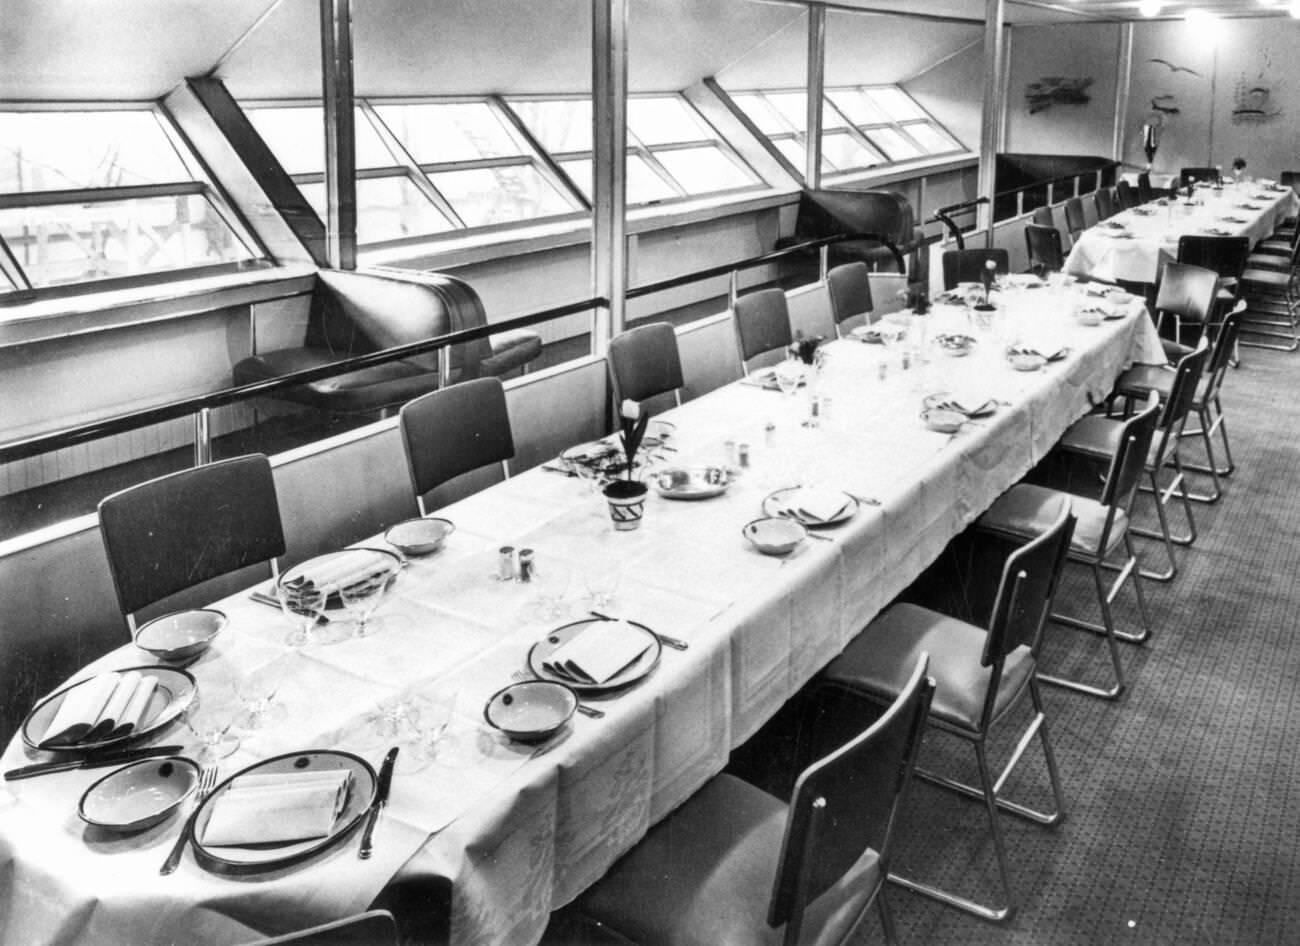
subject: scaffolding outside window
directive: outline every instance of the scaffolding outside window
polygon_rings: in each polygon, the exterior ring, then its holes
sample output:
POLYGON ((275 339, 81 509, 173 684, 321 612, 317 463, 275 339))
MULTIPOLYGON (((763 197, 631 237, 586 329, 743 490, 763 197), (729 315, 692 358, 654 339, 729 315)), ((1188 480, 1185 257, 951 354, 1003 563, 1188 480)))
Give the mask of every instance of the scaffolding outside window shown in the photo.
POLYGON ((112 279, 114 285, 234 268, 266 256, 203 174, 201 166, 161 112, 152 106, 106 110, 0 110, 0 273, 0 293, 59 290, 92 283, 97 289, 112 279))

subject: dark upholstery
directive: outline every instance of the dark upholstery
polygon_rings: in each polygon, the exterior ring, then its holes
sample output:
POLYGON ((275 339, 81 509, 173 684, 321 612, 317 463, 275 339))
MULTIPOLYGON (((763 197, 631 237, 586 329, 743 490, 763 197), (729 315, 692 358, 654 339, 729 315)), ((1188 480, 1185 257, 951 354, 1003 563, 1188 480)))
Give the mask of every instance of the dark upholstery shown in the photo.
POLYGON ((750 359, 765 352, 788 347, 793 341, 786 295, 781 289, 767 288, 737 297, 733 312, 741 362, 747 365, 750 359))
POLYGON ((1186 187, 1195 182, 1207 182, 1218 184, 1221 180, 1221 175, 1218 167, 1200 166, 1202 167, 1183 167, 1180 172, 1179 179, 1180 186, 1186 187))
POLYGON ((1219 275, 1213 269, 1177 262, 1168 262, 1162 267, 1154 307, 1157 327, 1162 326, 1165 316, 1171 317, 1174 323, 1174 341, 1181 343, 1183 326, 1191 325, 1201 328, 1207 325, 1215 306, 1219 283, 1219 275))
POLYGON ((859 261, 839 265, 827 271, 827 284, 833 321, 838 326, 849 319, 860 315, 869 318, 874 306, 871 289, 868 266, 864 263, 859 261))
POLYGON ((1032 212, 1030 222, 1037 225, 1049 227, 1055 227, 1055 222, 1052 209, 1049 205, 1044 205, 1037 208, 1032 212))
POLYGON ((383 910, 372 910, 365 913, 287 934, 246 942, 244 946, 326 946, 397 946, 398 939, 396 926, 392 914, 383 910))
MULTIPOLYGON (((234 384, 239 385, 273 378, 364 354, 486 324, 486 316, 475 292, 462 281, 442 274, 353 272, 321 270, 312 294, 304 346, 261 352, 239 361, 234 368, 234 384)), ((437 353, 430 353, 302 385, 274 396, 336 413, 370 412, 394 407, 440 386, 437 353)), ((453 347, 451 383, 462 378, 499 375, 523 367, 541 352, 541 339, 535 332, 520 330, 453 347)))
MULTIPOLYGON (((778 248, 828 236, 858 233, 875 233, 901 247, 912 240, 915 222, 911 205, 902 194, 882 191, 859 191, 819 189, 801 192, 793 237, 777 241, 778 248)), ((829 246, 829 260, 831 265, 858 260, 866 262, 874 269, 898 271, 897 261, 889 249, 874 241, 847 241, 829 246)))
POLYGON ((1067 231, 1072 239, 1076 241, 1078 237, 1087 227, 1084 205, 1080 197, 1071 197, 1065 202, 1064 211, 1067 231))
POLYGON ((481 378, 461 382, 423 396, 404 405, 399 414, 399 421, 415 494, 419 498, 457 476, 493 463, 503 463, 514 456, 515 450, 506 399, 501 381, 496 378, 481 378))
MULTIPOLYGON (((979 521, 980 528, 1022 538, 1032 538, 1049 528, 1059 508, 1061 493, 1051 488, 1029 483, 1019 483, 999 497, 979 521)), ((1127 515, 1118 509, 1110 534, 1106 534, 1110 509, 1093 499, 1079 496, 1070 496, 1071 510, 1077 519, 1070 546, 1071 553, 1094 557, 1113 551, 1121 542, 1127 526, 1127 515), (1104 538, 1107 548, 1100 548, 1104 538)))
POLYGON ((1137 206, 1142 202, 1139 197, 1137 190, 1126 180, 1120 180, 1115 187, 1115 192, 1116 202, 1121 210, 1127 210, 1137 206))
POLYGON ((1048 272, 1058 272, 1063 269, 1065 260, 1059 231, 1052 227, 1029 224, 1024 227, 1030 269, 1041 274, 1048 272))
POLYGON ((1151 184, 1150 173, 1146 171, 1138 173, 1137 180, 1137 189, 1139 202, 1144 203, 1150 202, 1155 198, 1155 194, 1151 184))
POLYGON ((1095 204, 1099 220, 1105 220, 1115 215, 1119 210, 1113 189, 1104 187, 1097 190, 1094 195, 1095 204))
POLYGON ((627 398, 639 402, 658 395, 676 391, 685 384, 676 333, 672 325, 666 321, 632 328, 611 339, 607 356, 614 400, 617 405, 627 398))
POLYGON ((977 249, 949 250, 944 252, 942 257, 943 283, 946 290, 954 289, 961 282, 981 282, 985 271, 987 261, 992 260, 995 264, 996 275, 1007 275, 1010 270, 1009 251, 1001 248, 981 248, 977 249))
POLYGON ((104 498, 99 505, 100 528, 121 612, 129 616, 147 606, 200 583, 283 555, 286 547, 269 459, 259 454, 229 459, 167 475, 123 490, 104 498))

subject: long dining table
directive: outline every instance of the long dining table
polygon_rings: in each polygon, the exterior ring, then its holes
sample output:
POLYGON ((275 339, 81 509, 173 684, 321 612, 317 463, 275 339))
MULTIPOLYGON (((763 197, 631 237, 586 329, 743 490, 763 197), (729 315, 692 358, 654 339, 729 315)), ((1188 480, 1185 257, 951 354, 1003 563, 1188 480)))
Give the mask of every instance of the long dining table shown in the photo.
MULTIPOLYGON (((930 337, 900 350, 848 337, 828 343, 815 382, 791 394, 742 379, 664 413, 672 435, 651 450, 659 466, 725 465, 744 452, 747 461, 730 487, 713 498, 681 502, 651 491, 639 529, 614 531, 603 498, 583 481, 545 463, 439 511, 456 529, 437 553, 408 561, 376 615, 376 633, 327 645, 287 646, 284 616, 242 593, 214 603, 230 621, 211 649, 189 668, 200 695, 197 713, 234 714, 233 693, 273 694, 280 711, 221 762, 221 778, 273 756, 325 749, 351 751, 376 766, 390 745, 401 744, 391 797, 377 825, 374 857, 361 861, 352 835, 302 863, 242 876, 212 870, 188 853, 171 877, 157 871, 179 830, 179 817, 128 835, 89 827, 76 816, 78 798, 104 770, 72 772, 0 784, 0 942, 36 946, 236 943, 361 911, 397 878, 441 877, 451 883, 451 939, 456 945, 537 943, 551 914, 595 881, 655 823, 723 768, 731 750, 749 738, 996 497, 1045 456, 1067 426, 1101 400, 1129 363, 1163 361, 1158 338, 1140 300, 1102 300, 1076 287, 1007 289, 990 324, 972 327, 965 309, 940 305, 925 319, 930 337), (526 666, 530 648, 560 624, 583 619, 591 605, 588 588, 599 589, 604 610, 685 642, 685 651, 665 647, 636 686, 586 699, 604 718, 576 715, 558 736, 540 745, 515 744, 483 723, 483 704, 526 666), (846 493, 844 520, 782 557, 760 554, 741 535, 775 491, 794 486, 846 493), (931 430, 919 417, 926 397, 994 408, 950 433, 931 430), (533 549, 534 582, 501 581, 501 547, 533 549), (1012 369, 1006 347, 1030 347, 1058 357, 1033 372, 1012 369), (949 357, 933 337, 969 331, 976 345, 966 357, 949 357), (1106 320, 1083 325, 1075 313, 1097 304, 1106 320), (428 728, 440 706, 450 723, 428 728)), ((149 662, 131 645, 86 666, 76 678, 149 662)), ((3 755, 4 768, 43 759, 15 736, 3 755)), ((151 738, 156 742, 185 741, 178 722, 151 738)))
POLYGON ((1074 276, 1114 282, 1156 284, 1164 262, 1177 258, 1179 238, 1186 235, 1246 236, 1252 246, 1272 233, 1280 220, 1294 214, 1300 203, 1292 187, 1263 182, 1240 182, 1218 187, 1196 186, 1190 196, 1162 198, 1121 212, 1083 231, 1071 248, 1064 270, 1074 276))

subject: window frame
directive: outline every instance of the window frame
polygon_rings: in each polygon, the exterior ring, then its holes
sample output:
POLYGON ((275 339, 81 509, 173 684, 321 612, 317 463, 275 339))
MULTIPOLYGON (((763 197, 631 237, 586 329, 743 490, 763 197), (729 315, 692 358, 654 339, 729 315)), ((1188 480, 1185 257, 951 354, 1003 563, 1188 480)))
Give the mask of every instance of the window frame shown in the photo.
POLYGON ((190 179, 118 186, 73 188, 0 193, 0 210, 51 207, 141 199, 200 196, 250 258, 208 263, 94 279, 82 279, 50 285, 35 285, 7 240, 0 234, 0 299, 0 310, 16 304, 181 282, 185 280, 271 268, 276 265, 267 249, 211 177, 200 156, 191 147, 160 102, 118 102, 108 103, 71 101, 67 102, 7 102, 0 110, 11 113, 113 112, 150 114, 190 179))

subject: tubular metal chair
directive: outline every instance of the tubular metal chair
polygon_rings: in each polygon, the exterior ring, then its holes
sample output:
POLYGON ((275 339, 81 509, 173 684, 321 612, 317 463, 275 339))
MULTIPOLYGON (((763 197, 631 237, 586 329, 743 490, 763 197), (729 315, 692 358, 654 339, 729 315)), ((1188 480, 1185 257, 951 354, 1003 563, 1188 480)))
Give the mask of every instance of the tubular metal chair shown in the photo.
POLYGON ((1300 236, 1300 230, 1292 229, 1284 232, 1275 231, 1273 235, 1261 241, 1252 248, 1247 260, 1248 266, 1282 271, 1289 267, 1289 259, 1293 248, 1300 236))
POLYGON ((908 786, 935 685, 926 676, 927 660, 923 654, 912 662, 887 713, 857 737, 803 771, 789 805, 729 774, 720 774, 662 822, 575 903, 574 913, 618 937, 619 941, 654 946, 673 944, 845 944, 875 901, 889 943, 896 940, 884 893, 894 824, 908 786))
POLYGON ((1149 172, 1145 171, 1139 173, 1137 180, 1137 186, 1138 198, 1141 203, 1147 203, 1153 200, 1155 196, 1151 183, 1149 172))
POLYGON ((1028 223, 1025 227, 1025 235, 1030 269, 1040 275, 1049 272, 1060 272, 1064 267, 1065 260, 1059 231, 1052 227, 1046 227, 1028 223))
POLYGON ((868 323, 874 307, 867 264, 861 260, 833 266, 827 273, 826 280, 833 320, 838 336, 843 322, 861 315, 868 323))
POLYGON ((1054 227, 1055 223, 1051 205, 1045 205, 1037 208, 1032 212, 1030 223, 1041 226, 1054 227))
POLYGON ((1076 242, 1083 231, 1087 229, 1085 210, 1082 199, 1078 197, 1070 197, 1064 205, 1064 211, 1067 230, 1072 242, 1076 242))
MULTIPOLYGON (((1209 352, 1208 339, 1203 336, 1195 349, 1178 362, 1168 398, 1164 402, 1146 464, 1149 486, 1141 489, 1153 494, 1160 531, 1130 527, 1133 534, 1162 540, 1169 566, 1163 572, 1141 571, 1142 577, 1160 581, 1170 581, 1178 573, 1174 545, 1193 545, 1197 533, 1178 446, 1209 352), (1175 494, 1179 495, 1187 523, 1187 533, 1174 535, 1170 528, 1166 507, 1175 494), (1171 468, 1174 474, 1169 483, 1162 488, 1159 481, 1166 467, 1171 468)), ((1124 419, 1091 413, 1076 422, 1063 434, 1058 446, 1063 452, 1105 462, 1115 455, 1123 431, 1124 419)))
POLYGON ((1120 210, 1127 210, 1139 205, 1141 202, 1137 192, 1131 184, 1125 180, 1120 180, 1115 186, 1115 196, 1116 202, 1120 210))
POLYGON ((1300 335, 1296 332, 1300 313, 1300 230, 1296 231, 1288 256, 1281 257, 1279 267, 1267 266, 1258 254, 1252 254, 1240 279, 1241 294, 1248 304, 1241 326, 1241 345, 1293 351, 1300 347, 1300 335))
MULTIPOLYGON (((1204 333, 1209 324, 1216 302, 1219 285, 1219 274, 1211 269, 1178 262, 1168 262, 1161 269, 1154 309, 1157 331, 1162 328, 1166 315, 1174 322, 1173 341, 1176 346, 1182 346, 1182 332, 1185 325, 1195 325, 1204 333)), ((1175 348, 1166 352, 1178 357, 1186 351, 1175 348)))
MULTIPOLYGON (((1206 465, 1183 462, 1183 470, 1210 475, 1212 482, 1210 493, 1187 492, 1191 500, 1206 503, 1215 503, 1223 496, 1221 479, 1235 471, 1220 396, 1220 391, 1230 363, 1245 305, 1243 300, 1222 322, 1190 409, 1197 415, 1199 427, 1182 430, 1182 438, 1200 437, 1207 457, 1206 465), (1216 431, 1220 437, 1224 453, 1224 465, 1219 465, 1213 441, 1216 431)), ((1115 391, 1127 399, 1136 400, 1155 392, 1162 400, 1169 397, 1175 375, 1165 366, 1133 365, 1118 378, 1115 391)))
POLYGON ((385 910, 373 910, 354 916, 290 933, 246 942, 244 946, 327 946, 397 946, 398 940, 397 930, 393 915, 385 910))
POLYGON ((740 359, 746 372, 751 370, 750 362, 758 356, 777 350, 784 352, 793 342, 786 295, 780 288, 766 288, 736 298, 734 309, 734 323, 740 359))
POLYGON ((1180 172, 1179 183, 1181 187, 1187 187, 1198 182, 1206 182, 1217 184, 1221 182, 1220 168, 1204 166, 1202 167, 1183 167, 1180 172))
POLYGON ((1051 525, 1055 508, 1065 498, 1077 520, 1068 551, 1068 561, 1090 567, 1102 619, 1100 624, 1055 612, 1050 616, 1056 622, 1105 636, 1115 684, 1108 688, 1042 673, 1037 676, 1042 681, 1106 699, 1117 699, 1124 691, 1125 683, 1117 639, 1141 644, 1150 636, 1150 625, 1136 554, 1127 528, 1155 430, 1159 405, 1158 396, 1152 393, 1144 410, 1125 421, 1100 494, 1096 500, 1029 483, 1019 483, 998 498, 976 523, 981 531, 1020 542, 1035 538, 1051 525), (1143 628, 1137 633, 1116 630, 1111 608, 1125 582, 1131 578, 1143 628), (1103 570, 1109 568, 1120 572, 1108 589, 1103 570), (1122 551, 1123 561, 1116 562, 1116 555, 1122 551))
POLYGON ((1177 262, 1202 267, 1218 273, 1219 281, 1214 312, 1210 317, 1211 324, 1222 321, 1214 316, 1235 306, 1240 294, 1240 280, 1250 254, 1250 242, 1248 237, 1235 237, 1192 235, 1186 235, 1179 238, 1177 262))
POLYGON ((831 687, 882 703, 894 699, 921 653, 930 654, 930 673, 937 684, 929 718, 932 728, 969 741, 974 747, 981 785, 976 787, 918 769, 917 776, 983 802, 991 829, 1005 905, 990 907, 933 886, 891 874, 890 881, 991 921, 1007 921, 1015 911, 1008 858, 999 823, 998 808, 1041 824, 1054 825, 1064 816, 1064 806, 1037 679, 1036 665, 1045 621, 1049 614, 1075 522, 1068 501, 1062 500, 1050 526, 1039 536, 1014 551, 1007 559, 987 630, 914 604, 896 604, 872 621, 818 677, 816 687, 831 687), (1039 736, 1055 801, 1054 812, 1038 811, 999 796, 1005 783, 1035 735, 1039 736), (1035 713, 1002 773, 994 780, 985 747, 992 729, 1010 716, 1028 695, 1035 713))
POLYGON ((98 506, 101 534, 119 604, 131 633, 135 633, 135 613, 183 590, 257 564, 268 563, 271 575, 276 573, 277 559, 287 551, 270 461, 264 455, 254 454, 220 461, 170 474, 120 491, 102 499, 98 506))
POLYGON ((986 263, 991 259, 995 264, 995 273, 1000 276, 1008 274, 1010 270, 1009 250, 999 248, 978 248, 976 249, 948 250, 943 253, 942 260, 943 280, 945 290, 950 290, 963 282, 981 282, 986 268, 986 263))
POLYGON ((1104 187, 1094 192, 1094 200, 1099 220, 1105 220, 1115 215, 1119 211, 1113 189, 1104 187))
POLYGON ((400 409, 399 422, 413 487, 421 516, 427 514, 424 497, 430 491, 460 475, 499 462, 504 476, 509 477, 508 460, 515 456, 515 448, 503 386, 499 379, 492 377, 457 383, 408 402, 400 409))
POLYGON ((680 388, 685 385, 675 329, 668 322, 658 322, 629 329, 611 340, 606 354, 614 403, 619 406, 626 398, 639 402, 663 394, 672 393, 677 404, 681 403, 680 388))

